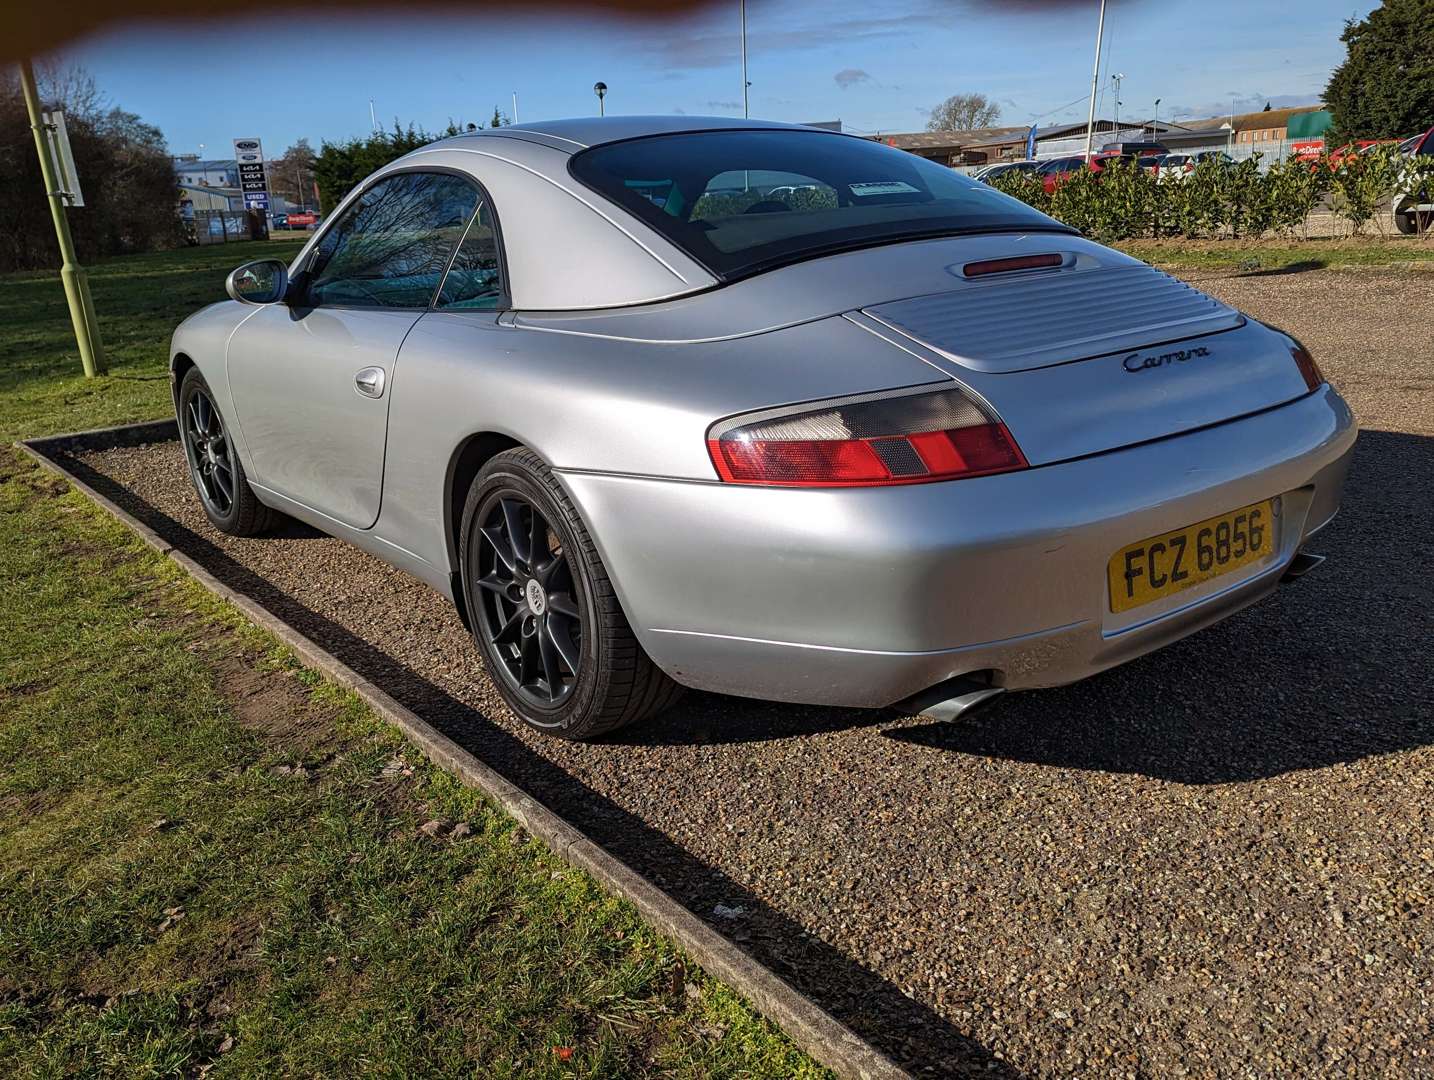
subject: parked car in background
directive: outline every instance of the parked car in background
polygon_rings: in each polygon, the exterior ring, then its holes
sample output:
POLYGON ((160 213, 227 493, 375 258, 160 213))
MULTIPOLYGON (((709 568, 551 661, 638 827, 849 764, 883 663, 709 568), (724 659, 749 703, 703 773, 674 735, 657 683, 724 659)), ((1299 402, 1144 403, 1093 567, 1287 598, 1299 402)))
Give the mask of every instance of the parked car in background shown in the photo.
POLYGON ((1015 172, 1024 173, 1033 173, 1038 171, 1043 163, 1036 160, 1022 160, 1018 161, 997 163, 986 168, 977 173, 973 178, 984 183, 988 183, 1000 176, 1015 172))
POLYGON ((1168 153, 1157 158, 1155 173, 1160 181, 1165 182, 1183 179, 1194 170, 1197 161, 1193 155, 1178 153, 1168 153))
POLYGON ((1047 160, 1037 169, 1037 175, 1041 177, 1046 193, 1053 193, 1058 185, 1085 166, 1085 159, 1080 155, 1047 160))
POLYGON ((930 161, 852 136, 742 119, 620 116, 497 128, 443 139, 386 165, 355 188, 290 265, 268 258, 236 269, 225 284, 231 300, 204 308, 176 329, 169 358, 181 438, 197 500, 213 526, 232 535, 261 534, 290 514, 412 574, 454 600, 502 699, 535 730, 590 739, 668 708, 684 687, 815 705, 884 707, 930 693, 952 716, 1004 691, 1067 684, 1166 645, 1258 601, 1320 560, 1301 549, 1335 515, 1356 432, 1351 412, 1298 341, 1019 202, 930 161), (831 198, 821 209, 737 205, 708 193, 747 173, 815 187, 831 198), (661 178, 670 189, 659 207, 645 188, 661 178))
POLYGON ((1137 158, 1145 156, 1163 155, 1170 152, 1164 144, 1153 141, 1130 141, 1104 144, 1096 156, 1101 157, 1111 155, 1137 158))
POLYGON ((1156 158, 1169 153, 1163 145, 1156 143, 1131 143, 1109 144, 1092 157, 1090 166, 1094 172, 1099 173, 1116 162, 1121 162, 1153 172, 1156 167, 1156 158))
MULTIPOLYGON (((1434 227, 1434 183, 1427 182, 1396 195, 1391 206, 1395 226, 1399 232, 1408 235, 1426 232, 1434 227)), ((1434 126, 1427 131, 1400 144, 1400 151, 1411 157, 1434 157, 1434 126)))
POLYGON ((288 228, 288 215, 283 213, 271 214, 271 228, 278 229, 284 229, 288 228))

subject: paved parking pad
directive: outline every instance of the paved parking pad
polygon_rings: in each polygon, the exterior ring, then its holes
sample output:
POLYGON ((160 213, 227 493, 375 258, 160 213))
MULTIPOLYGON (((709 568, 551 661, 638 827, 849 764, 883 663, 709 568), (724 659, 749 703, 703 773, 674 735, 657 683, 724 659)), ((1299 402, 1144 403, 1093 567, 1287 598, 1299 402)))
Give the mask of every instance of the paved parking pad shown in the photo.
POLYGON ((1344 510, 1317 545, 1331 561, 1259 606, 1156 654, 1068 689, 1010 696, 976 718, 951 725, 886 713, 791 707, 692 693, 675 712, 598 745, 571 745, 529 733, 504 710, 455 614, 435 593, 349 547, 298 525, 272 540, 232 540, 209 529, 189 491, 177 444, 112 450, 65 463, 226 582, 258 600, 584 830, 919 1075, 1013 1075, 1354 1072, 1367 1075, 1434 1073, 1434 749, 1434 273, 1315 271, 1241 277, 1192 275, 1194 283, 1302 338, 1351 402, 1363 426, 1344 510))

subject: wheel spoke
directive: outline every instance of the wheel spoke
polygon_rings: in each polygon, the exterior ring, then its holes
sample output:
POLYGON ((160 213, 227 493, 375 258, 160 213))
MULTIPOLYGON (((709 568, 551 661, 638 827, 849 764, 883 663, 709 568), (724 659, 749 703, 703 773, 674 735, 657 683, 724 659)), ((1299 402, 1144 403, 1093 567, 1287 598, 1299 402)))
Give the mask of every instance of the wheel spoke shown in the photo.
POLYGON ((516 567, 516 559, 513 550, 500 526, 489 525, 481 528, 480 532, 483 538, 487 540, 497 556, 499 561, 508 573, 510 580, 516 567))
POLYGON ((557 652, 572 674, 576 675, 580 660, 580 653, 571 636, 571 627, 567 620, 555 619, 550 616, 544 628, 546 638, 557 652))
POLYGON ((511 575, 505 580, 498 575, 496 570, 476 580, 478 587, 494 593, 506 599, 508 598, 508 591, 512 583, 511 575))
POLYGON ((520 686, 526 687, 532 674, 535 674, 536 664, 533 655, 537 644, 536 635, 528 635, 520 639, 519 648, 519 670, 518 679, 520 686))
POLYGON ((552 561, 549 553, 547 540, 548 528, 547 522, 534 506, 530 511, 528 542, 528 563, 535 569, 540 560, 546 565, 552 561))
POLYGON ((550 611, 572 620, 580 620, 580 613, 574 597, 568 592, 550 592, 548 596, 548 605, 550 611))
POLYGON ((520 608, 504 622, 501 628, 494 633, 491 639, 494 644, 502 644, 512 642, 519 637, 525 611, 520 608))
POLYGON ((559 653, 552 637, 547 631, 545 625, 539 627, 537 636, 541 662, 550 700, 555 700, 561 693, 563 686, 559 662, 559 653))
POLYGON ((559 552, 553 556, 540 567, 535 568, 535 574, 548 592, 563 591, 571 587, 571 573, 567 563, 565 553, 559 552))
POLYGON ((519 565, 531 565, 533 551, 528 532, 523 526, 522 517, 522 506, 516 499, 502 499, 501 506, 507 538, 519 565))

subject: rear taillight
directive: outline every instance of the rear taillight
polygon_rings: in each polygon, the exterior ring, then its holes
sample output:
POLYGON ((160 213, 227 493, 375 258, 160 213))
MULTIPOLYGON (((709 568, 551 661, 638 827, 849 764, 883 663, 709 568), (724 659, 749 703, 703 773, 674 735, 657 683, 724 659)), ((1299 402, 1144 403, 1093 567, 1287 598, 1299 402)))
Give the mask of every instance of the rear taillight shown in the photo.
POLYGON ((1309 390, 1313 391, 1325 382, 1323 375, 1312 355, 1298 340, 1290 336, 1291 346, 1291 354, 1309 390))
POLYGON ((720 478, 727 483, 805 487, 872 486, 928 482, 992 474, 1025 468, 1027 463, 1006 427, 987 407, 959 389, 930 392, 902 391, 844 399, 795 411, 778 409, 737 417, 714 426, 708 437, 709 451, 720 478))

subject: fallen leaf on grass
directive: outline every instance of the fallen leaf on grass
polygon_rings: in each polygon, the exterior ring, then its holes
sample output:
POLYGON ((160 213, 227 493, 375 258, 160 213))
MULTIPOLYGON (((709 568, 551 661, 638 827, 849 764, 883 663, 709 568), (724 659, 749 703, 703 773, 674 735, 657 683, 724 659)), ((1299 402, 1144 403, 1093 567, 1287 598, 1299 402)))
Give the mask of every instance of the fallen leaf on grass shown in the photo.
POLYGON ((439 820, 435 819, 427 822, 420 826, 418 831, 430 837, 436 837, 443 827, 443 823, 439 820))
POLYGON ((471 835, 472 831, 472 827, 466 822, 460 822, 454 826, 449 835, 449 839, 456 840, 471 835))
POLYGON ((572 1047, 566 1046, 556 1046, 552 1048, 555 1055, 559 1060, 569 1060, 573 1055, 574 1051, 572 1047))
POLYGON ((158 932, 162 933, 173 927, 177 922, 185 918, 185 910, 181 907, 165 908, 165 918, 159 925, 158 932))

